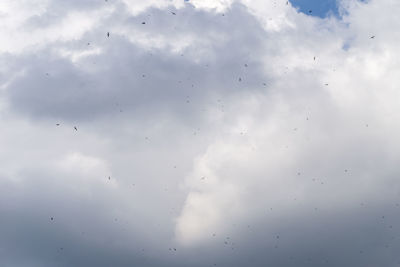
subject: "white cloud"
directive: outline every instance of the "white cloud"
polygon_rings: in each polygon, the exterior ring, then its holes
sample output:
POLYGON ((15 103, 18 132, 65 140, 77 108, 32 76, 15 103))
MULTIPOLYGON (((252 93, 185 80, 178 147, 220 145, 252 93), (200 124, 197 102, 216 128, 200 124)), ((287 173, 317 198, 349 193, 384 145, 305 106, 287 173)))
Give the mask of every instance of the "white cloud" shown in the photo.
POLYGON ((343 19, 332 17, 321 19, 301 14, 285 1, 88 1, 2 1, 0 22, 8 39, 0 44, 0 124, 4 126, 0 134, 0 216, 1 220, 0 263, 6 266, 35 262, 44 266, 71 266, 126 266, 208 266, 216 263, 220 266, 243 266, 245 259, 254 258, 253 266, 293 266, 284 261, 290 253, 295 259, 296 266, 306 266, 312 254, 315 266, 329 258, 334 266, 355 266, 359 263, 393 266, 398 245, 391 237, 399 233, 393 227, 399 220, 395 209, 398 202, 398 171, 400 118, 398 81, 399 71, 398 27, 400 22, 397 15, 400 5, 395 1, 342 1, 343 19), (54 256, 54 247, 65 247, 65 258, 54 256), (359 258, 359 250, 369 251, 366 258, 359 258), (48 225, 48 217, 56 217, 53 227, 48 225), (9 234, 12 225, 22 234, 9 234), (36 240, 38 245, 32 248, 29 240, 36 240), (24 244, 15 250, 10 244, 24 244))

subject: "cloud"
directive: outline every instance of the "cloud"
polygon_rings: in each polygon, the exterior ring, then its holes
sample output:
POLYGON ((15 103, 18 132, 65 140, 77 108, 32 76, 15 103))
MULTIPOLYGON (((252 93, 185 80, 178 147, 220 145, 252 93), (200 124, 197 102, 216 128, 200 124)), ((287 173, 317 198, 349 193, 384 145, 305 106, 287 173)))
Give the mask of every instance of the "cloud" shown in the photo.
POLYGON ((5 266, 228 266, 317 266, 397 265, 399 208, 398 173, 399 144, 398 71, 398 3, 390 0, 362 2, 351 0, 341 1, 341 17, 316 18, 300 13, 285 1, 109 1, 98 1, 6 1, 0 4, 0 21, 8 38, 0 46, 0 124, 4 126, 0 134, 0 265, 5 266))

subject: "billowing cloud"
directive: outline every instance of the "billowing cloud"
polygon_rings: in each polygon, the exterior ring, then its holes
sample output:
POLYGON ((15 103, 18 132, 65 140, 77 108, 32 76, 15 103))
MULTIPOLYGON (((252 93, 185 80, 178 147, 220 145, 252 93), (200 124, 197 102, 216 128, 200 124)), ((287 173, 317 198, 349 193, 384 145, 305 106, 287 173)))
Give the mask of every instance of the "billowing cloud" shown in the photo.
POLYGON ((340 2, 340 17, 319 18, 300 13, 287 1, 84 1, 4 1, 0 5, 0 22, 6 38, 0 45, 0 122, 2 126, 0 138, 0 266, 365 266, 398 266, 399 189, 398 174, 400 119, 398 82, 399 68, 398 33, 400 4, 393 0, 368 1, 344 0, 340 2))

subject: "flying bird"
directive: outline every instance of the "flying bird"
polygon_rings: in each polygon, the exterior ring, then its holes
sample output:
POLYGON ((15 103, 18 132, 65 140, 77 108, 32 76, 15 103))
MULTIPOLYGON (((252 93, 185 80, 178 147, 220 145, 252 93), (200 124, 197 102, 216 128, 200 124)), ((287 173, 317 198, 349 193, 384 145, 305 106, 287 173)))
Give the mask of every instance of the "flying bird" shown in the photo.
POLYGON ((176 13, 171 11, 170 11, 172 15, 176 15, 176 13))
POLYGON ((142 24, 147 24, 144 22, 142 22, 142 24))
POLYGON ((111 36, 110 35, 109 31, 108 33, 107 31, 107 37, 111 36))
POLYGON ((77 131, 78 130, 76 126, 74 126, 74 129, 77 131))
POLYGON ((371 36, 370 39, 374 39, 375 37, 376 36, 371 36))

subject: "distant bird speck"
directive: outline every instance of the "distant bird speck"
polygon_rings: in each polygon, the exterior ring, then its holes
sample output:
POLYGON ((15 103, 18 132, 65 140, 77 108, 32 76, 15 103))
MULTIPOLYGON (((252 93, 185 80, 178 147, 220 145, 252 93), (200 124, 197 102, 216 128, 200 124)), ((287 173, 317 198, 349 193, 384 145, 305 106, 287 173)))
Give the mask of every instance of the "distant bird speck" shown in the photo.
POLYGON ((78 130, 76 126, 74 126, 74 129, 77 131, 78 130))
POLYGON ((108 31, 107 33, 107 37, 110 37, 110 33, 108 31))

